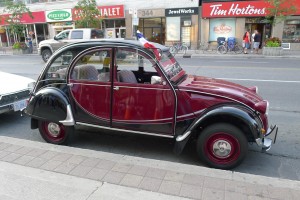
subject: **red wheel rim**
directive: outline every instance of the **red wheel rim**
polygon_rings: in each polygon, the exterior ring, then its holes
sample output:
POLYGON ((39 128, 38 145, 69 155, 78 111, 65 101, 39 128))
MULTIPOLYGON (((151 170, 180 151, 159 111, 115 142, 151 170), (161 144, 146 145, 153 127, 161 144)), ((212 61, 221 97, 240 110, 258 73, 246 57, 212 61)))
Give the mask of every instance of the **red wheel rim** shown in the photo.
POLYGON ((55 142, 59 142, 65 138, 65 129, 63 125, 52 122, 43 122, 42 125, 43 132, 46 138, 47 137, 50 141, 55 142))
POLYGON ((206 154, 210 160, 217 164, 229 164, 236 161, 239 158, 240 154, 240 150, 241 150, 239 142, 236 138, 231 135, 226 133, 221 132, 219 133, 215 133, 209 137, 205 143, 204 149, 206 154))

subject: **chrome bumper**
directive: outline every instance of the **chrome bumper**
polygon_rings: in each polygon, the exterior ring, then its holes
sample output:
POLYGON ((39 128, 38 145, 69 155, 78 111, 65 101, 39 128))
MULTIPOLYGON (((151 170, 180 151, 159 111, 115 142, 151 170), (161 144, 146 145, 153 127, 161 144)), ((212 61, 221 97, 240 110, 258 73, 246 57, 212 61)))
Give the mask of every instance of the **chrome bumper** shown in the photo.
POLYGON ((261 146, 262 147, 262 151, 266 151, 270 150, 272 143, 275 143, 276 141, 278 130, 278 129, 277 125, 274 126, 269 128, 267 132, 263 138, 260 138, 256 139, 256 144, 257 142, 258 146, 261 146))

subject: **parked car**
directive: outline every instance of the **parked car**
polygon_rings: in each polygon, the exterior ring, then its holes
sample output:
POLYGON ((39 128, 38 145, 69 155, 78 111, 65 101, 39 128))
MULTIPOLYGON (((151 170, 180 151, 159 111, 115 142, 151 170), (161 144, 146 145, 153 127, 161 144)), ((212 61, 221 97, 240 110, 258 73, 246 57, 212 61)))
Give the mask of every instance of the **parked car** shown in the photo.
POLYGON ((30 93, 33 89, 34 88, 35 80, 28 78, 16 75, 3 72, 0 71, 0 114, 9 112, 18 111, 19 111, 25 108, 27 104, 27 100, 29 99, 30 93))
POLYGON ((104 31, 99 29, 89 28, 83 28, 79 29, 73 29, 65 30, 56 35, 53 39, 44 40, 38 43, 38 54, 41 55, 44 62, 48 62, 47 61, 53 53, 61 47, 65 45, 70 43, 79 42, 85 40, 95 39, 104 38, 104 31))
POLYGON ((153 43, 157 49, 144 48, 138 41, 130 40, 96 40, 66 45, 56 52, 51 58, 40 75, 25 112, 31 117, 31 128, 38 128, 41 135, 47 142, 55 144, 67 144, 74 135, 75 124, 89 127, 169 138, 175 142, 174 149, 176 153, 180 153, 187 144, 191 146, 190 140, 196 140, 196 151, 200 159, 211 167, 223 169, 230 169, 239 165, 246 156, 248 149, 248 143, 255 143, 264 150, 268 150, 275 141, 278 130, 277 126, 269 126, 268 117, 269 103, 257 94, 257 87, 246 87, 226 81, 195 75, 188 75, 172 55, 167 47, 153 43), (107 57, 101 61, 98 55, 104 52, 107 57), (122 58, 117 57, 122 52, 122 58))

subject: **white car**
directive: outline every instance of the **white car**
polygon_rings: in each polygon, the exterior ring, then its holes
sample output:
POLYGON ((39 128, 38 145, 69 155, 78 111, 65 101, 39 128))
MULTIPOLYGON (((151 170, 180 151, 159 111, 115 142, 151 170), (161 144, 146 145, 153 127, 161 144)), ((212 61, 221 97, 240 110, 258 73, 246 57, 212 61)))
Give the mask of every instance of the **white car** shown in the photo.
POLYGON ((27 104, 27 101, 29 97, 31 92, 33 89, 35 84, 35 80, 28 78, 8 73, 2 72, 0 70, 0 114, 13 111, 19 111, 25 108, 27 104))

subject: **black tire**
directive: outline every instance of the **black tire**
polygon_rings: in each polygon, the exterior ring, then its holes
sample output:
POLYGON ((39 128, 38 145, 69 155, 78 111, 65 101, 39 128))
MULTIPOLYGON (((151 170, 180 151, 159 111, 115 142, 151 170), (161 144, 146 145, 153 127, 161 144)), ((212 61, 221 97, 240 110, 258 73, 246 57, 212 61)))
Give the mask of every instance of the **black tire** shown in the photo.
POLYGON ((221 45, 217 48, 217 52, 220 54, 226 54, 227 52, 227 50, 225 46, 224 45, 221 45))
POLYGON ((46 62, 48 61, 52 54, 51 50, 49 49, 44 49, 41 54, 42 56, 43 61, 46 62))
POLYGON ((214 168, 223 169, 231 169, 239 165, 245 158, 247 154, 248 150, 248 142, 246 137, 241 130, 234 126, 229 124, 223 123, 214 124, 209 126, 202 131, 199 136, 197 140, 197 153, 201 160, 209 166, 214 168))
POLYGON ((239 45, 235 45, 233 50, 235 50, 233 51, 237 54, 241 54, 243 51, 243 47, 239 45))
POLYGON ((74 127, 72 126, 65 126, 61 124, 53 122, 43 121, 39 120, 38 125, 39 131, 44 140, 49 143, 61 145, 65 145, 70 143, 74 137, 74 127))

